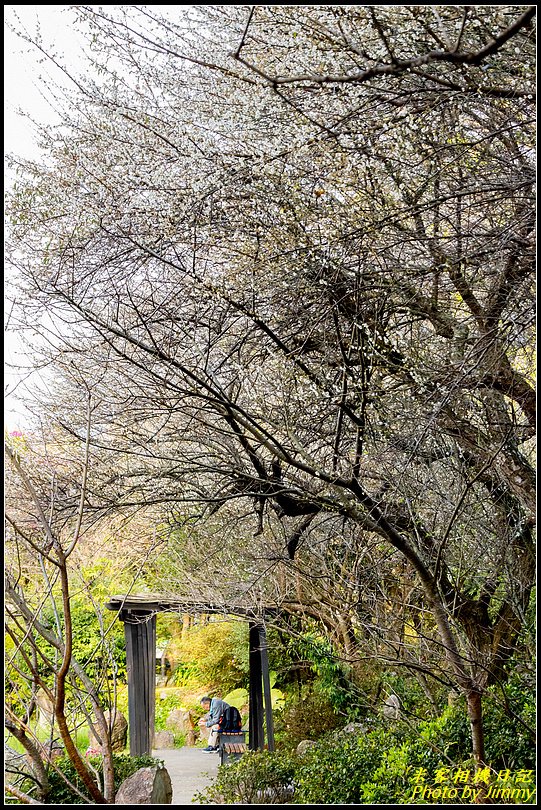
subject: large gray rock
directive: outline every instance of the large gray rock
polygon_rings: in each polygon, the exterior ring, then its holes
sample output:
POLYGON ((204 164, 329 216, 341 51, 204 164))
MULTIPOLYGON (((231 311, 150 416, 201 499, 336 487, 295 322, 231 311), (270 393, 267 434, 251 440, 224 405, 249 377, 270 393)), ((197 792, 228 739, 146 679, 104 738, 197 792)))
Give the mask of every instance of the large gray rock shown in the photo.
POLYGON ((306 752, 308 750, 312 747, 316 745, 316 742, 308 739, 303 740, 297 745, 296 752, 297 755, 302 757, 306 752))
POLYGON ((168 729, 186 734, 190 729, 194 728, 194 722, 191 714, 189 710, 175 709, 168 714, 165 725, 168 729))
POLYGON ((153 747, 157 749, 163 749, 174 748, 175 746, 174 736, 173 732, 165 730, 166 731, 156 731, 154 735, 154 743, 153 747))
MULTIPOLYGON (((121 752, 125 750, 127 743, 127 734, 128 724, 126 719, 120 711, 116 710, 111 721, 112 714, 110 710, 104 710, 104 716, 110 732, 112 748, 113 752, 121 752)), ((91 728, 89 730, 89 744, 92 749, 99 750, 99 743, 91 728)))
POLYGON ((367 728, 364 724, 360 723, 350 722, 340 730, 340 733, 353 734, 363 734, 367 732, 367 728))
POLYGON ((133 805, 138 804, 172 804, 172 788, 171 781, 168 771, 162 767, 155 766, 142 768, 124 781, 121 785, 116 795, 115 804, 133 805))
POLYGON ((391 694, 386 698, 383 709, 383 715, 386 719, 391 720, 395 720, 399 719, 400 711, 400 703, 399 699, 395 694, 391 694))

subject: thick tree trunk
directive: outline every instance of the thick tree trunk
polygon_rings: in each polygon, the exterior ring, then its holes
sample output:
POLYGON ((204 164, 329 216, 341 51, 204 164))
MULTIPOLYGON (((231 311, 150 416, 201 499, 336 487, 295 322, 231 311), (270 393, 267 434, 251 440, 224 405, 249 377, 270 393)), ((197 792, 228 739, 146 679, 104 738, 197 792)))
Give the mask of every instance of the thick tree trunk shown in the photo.
POLYGON ((484 731, 483 725, 482 706, 481 692, 474 690, 470 690, 466 697, 468 714, 470 722, 473 753, 474 758, 478 767, 480 768, 485 766, 484 731))
POLYGON ((447 609, 439 594, 433 575, 415 550, 409 546, 405 539, 381 514, 378 509, 371 505, 371 514, 385 532, 392 545, 399 550, 412 565, 418 576, 433 613, 439 632, 445 654, 460 690, 466 698, 471 729, 472 753, 476 762, 481 768, 484 764, 484 736, 481 697, 481 689, 466 668, 464 658, 461 654, 450 623, 447 609))

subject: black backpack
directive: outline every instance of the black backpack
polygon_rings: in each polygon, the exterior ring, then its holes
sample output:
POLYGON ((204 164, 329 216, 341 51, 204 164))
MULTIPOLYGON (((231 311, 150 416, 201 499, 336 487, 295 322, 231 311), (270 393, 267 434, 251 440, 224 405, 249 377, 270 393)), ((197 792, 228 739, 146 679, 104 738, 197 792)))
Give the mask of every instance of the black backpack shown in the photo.
POLYGON ((220 717, 219 722, 218 720, 219 731, 227 733, 236 732, 240 731, 242 724, 241 716, 239 710, 233 706, 228 706, 220 717))

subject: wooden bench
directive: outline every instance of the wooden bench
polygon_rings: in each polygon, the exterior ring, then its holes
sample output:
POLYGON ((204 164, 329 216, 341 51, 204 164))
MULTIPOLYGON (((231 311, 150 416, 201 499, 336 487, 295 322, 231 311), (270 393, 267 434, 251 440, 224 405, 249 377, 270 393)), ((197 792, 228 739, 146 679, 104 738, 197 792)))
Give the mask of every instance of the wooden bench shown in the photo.
POLYGON ((243 754, 246 750, 246 743, 224 743, 223 747, 225 751, 229 754, 243 754))
POLYGON ((219 746, 220 764, 224 764, 230 760, 234 759, 238 759, 246 752, 247 748, 245 740, 245 731, 230 733, 221 733, 219 736, 219 746))

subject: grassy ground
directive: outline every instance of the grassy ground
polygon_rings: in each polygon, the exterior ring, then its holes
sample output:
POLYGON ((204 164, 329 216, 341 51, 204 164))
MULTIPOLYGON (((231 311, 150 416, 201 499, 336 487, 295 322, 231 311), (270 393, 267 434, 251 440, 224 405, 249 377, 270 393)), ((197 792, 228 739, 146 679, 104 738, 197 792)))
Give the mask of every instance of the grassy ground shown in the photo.
MULTIPOLYGON (((205 687, 197 686, 182 686, 169 685, 165 686, 158 686, 156 690, 156 705, 158 710, 161 702, 171 697, 178 698, 178 707, 184 710, 194 709, 194 707, 199 707, 200 698, 206 693, 205 687)), ((79 751, 84 755, 89 747, 90 733, 85 721, 78 728, 75 737, 75 742, 79 751)), ((46 743, 50 738, 50 727, 43 727, 32 721, 30 728, 40 742, 46 743)), ((128 714, 127 703, 127 687, 118 691, 118 708, 126 718, 128 714)), ((5 734, 5 745, 17 753, 24 753, 24 747, 11 735, 5 734)), ((206 739, 199 737, 196 746, 205 746, 207 743, 206 739)), ((53 738, 59 737, 56 729, 53 738)), ((184 744, 186 740, 179 738, 180 743, 184 744)), ((129 747, 124 751, 129 754, 129 747)))
MULTIPOLYGON (((89 746, 89 731, 87 727, 82 727, 75 733, 75 743, 79 751, 84 754, 89 746)), ((45 744, 50 740, 50 729, 41 727, 36 724, 31 724, 30 728, 36 738, 41 742, 45 744)), ((18 753, 24 753, 25 749, 19 741, 10 734, 5 734, 5 746, 18 753)), ((59 736, 55 729, 52 739, 57 739, 59 736)))

